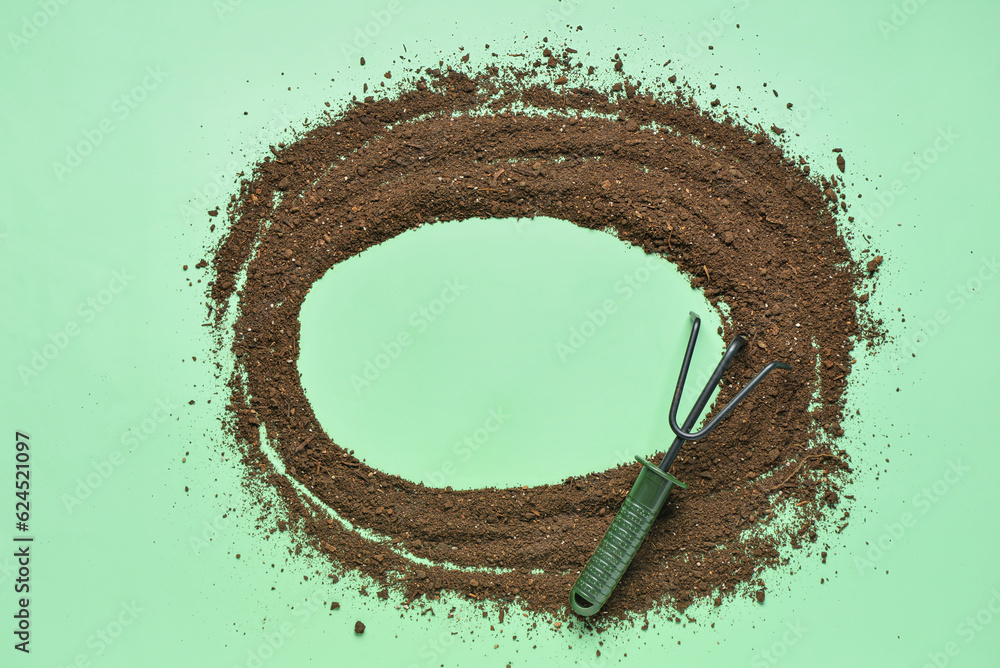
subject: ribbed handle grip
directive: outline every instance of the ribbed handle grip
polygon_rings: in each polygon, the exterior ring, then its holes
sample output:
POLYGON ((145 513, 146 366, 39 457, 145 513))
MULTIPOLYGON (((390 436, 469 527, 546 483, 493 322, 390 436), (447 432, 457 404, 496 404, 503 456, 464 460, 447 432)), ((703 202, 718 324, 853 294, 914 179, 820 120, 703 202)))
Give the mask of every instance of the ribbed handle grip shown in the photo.
POLYGON ((686 489, 685 484, 641 458, 635 457, 643 466, 637 479, 609 528, 578 578, 570 594, 570 604, 573 611, 582 616, 588 617, 597 613, 607 600, 630 564, 660 511, 674 484, 686 489))

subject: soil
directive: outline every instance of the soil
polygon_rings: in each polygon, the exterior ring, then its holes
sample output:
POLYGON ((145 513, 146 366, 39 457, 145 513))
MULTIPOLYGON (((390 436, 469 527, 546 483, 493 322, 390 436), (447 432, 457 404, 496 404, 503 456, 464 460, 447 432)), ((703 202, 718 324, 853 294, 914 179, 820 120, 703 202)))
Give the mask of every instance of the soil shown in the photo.
POLYGON ((332 441, 317 421, 298 381, 299 311, 310 286, 334 265, 419 225, 472 218, 549 216, 604 231, 675 264, 716 307, 729 306, 723 338, 744 334, 751 341, 729 372, 716 405, 721 406, 769 360, 789 361, 795 371, 774 373, 705 441, 685 445, 671 471, 691 488, 675 492, 601 615, 609 619, 667 604, 679 610, 704 597, 720 605, 736 594, 763 602, 766 570, 787 562, 778 549, 817 541, 817 530, 846 517, 838 491, 850 470, 837 443, 854 343, 869 336, 858 324, 858 299, 866 269, 853 259, 837 223, 842 180, 817 176, 826 166, 790 156, 764 128, 738 125, 723 106, 702 111, 684 88, 635 81, 615 67, 624 92, 599 87, 562 52, 561 68, 426 70, 409 75, 387 99, 355 101, 287 144, 277 146, 243 179, 228 208, 229 228, 212 259, 215 320, 219 335, 234 334, 235 365, 227 421, 246 466, 248 485, 263 483, 277 489, 284 503, 279 517, 268 516, 270 531, 289 531, 337 572, 360 571, 414 605, 448 592, 565 616, 569 590, 638 474, 636 463, 549 485, 460 491, 427 487, 371 468, 332 441), (343 528, 325 509, 300 496, 260 450, 261 424, 290 475, 351 523, 385 538, 374 542, 343 528), (792 529, 770 527, 778 505, 792 509, 792 529))

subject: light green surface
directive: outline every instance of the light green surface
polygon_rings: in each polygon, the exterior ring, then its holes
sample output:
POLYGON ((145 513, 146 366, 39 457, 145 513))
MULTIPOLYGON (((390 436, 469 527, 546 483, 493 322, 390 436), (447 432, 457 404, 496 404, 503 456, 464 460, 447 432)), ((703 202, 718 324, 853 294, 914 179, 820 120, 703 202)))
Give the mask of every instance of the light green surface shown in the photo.
POLYGON ((467 488, 557 483, 565 478, 632 462, 634 455, 664 451, 670 399, 690 329, 689 311, 700 313, 704 327, 681 412, 687 414, 725 347, 717 333, 718 315, 669 262, 627 246, 610 234, 582 229, 567 221, 543 219, 474 220, 433 225, 411 231, 334 268, 314 285, 303 307, 300 364, 303 386, 321 424, 335 441, 375 467, 435 487, 467 488))
MULTIPOLYGON (((994 665, 1000 649, 1000 578, 993 566, 997 549, 995 379, 1000 363, 993 341, 1000 322, 1000 285, 989 266, 1000 250, 997 191, 989 159, 1000 148, 997 128, 980 126, 998 99, 997 5, 987 2, 702 3, 529 2, 440 4, 409 2, 318 3, 204 2, 118 7, 111 3, 5 2, 0 62, 4 154, 0 184, 0 309, 4 315, 1 487, 10 506, 0 540, 12 537, 14 430, 27 431, 32 441, 32 654, 15 653, 10 632, 1 653, 3 666, 96 666, 255 665, 248 653, 279 644, 263 665, 637 665, 660 659, 716 665, 994 665), (794 129, 793 146, 833 173, 832 146, 844 147, 853 202, 892 202, 858 219, 855 245, 876 248, 887 257, 873 302, 893 337, 875 358, 862 357, 851 382, 847 438, 854 456, 857 502, 844 533, 824 537, 831 545, 828 563, 800 559, 795 575, 769 574, 766 604, 735 601, 718 610, 689 610, 699 623, 635 629, 599 638, 518 628, 535 620, 509 615, 503 634, 488 632, 490 620, 463 618, 405 616, 344 580, 330 592, 303 562, 289 558, 282 533, 264 544, 217 431, 218 385, 206 356, 205 299, 185 282, 209 237, 204 211, 227 200, 235 173, 282 136, 282 129, 382 79, 402 56, 426 65, 464 45, 480 63, 485 42, 500 54, 528 49, 549 28, 583 25, 569 35, 587 63, 602 65, 621 46, 628 64, 673 60, 692 81, 719 85, 699 99, 721 98, 755 121, 794 129), (68 326, 76 333, 36 377, 23 381, 17 369, 68 326), (52 168, 81 140, 98 143, 69 173, 52 168), (141 611, 108 646, 98 638, 132 603, 141 611), (372 20, 363 69, 350 44, 372 20), (341 611, 311 613, 310 602, 340 600, 341 611), (95 465, 111 474, 79 491, 95 465), (356 618, 370 625, 362 638, 351 632, 356 618), (65 499, 91 493, 69 512, 65 499)), ((517 284, 524 327, 563 331, 579 312, 543 309, 551 295, 517 284)), ((369 297, 385 294, 384 308, 410 313, 424 297, 395 293, 386 274, 363 269, 369 297)), ((615 340, 610 335, 587 344, 598 392, 608 383, 615 340)), ((449 330, 429 330, 406 364, 437 363, 449 330)), ((15 599, 11 558, 0 557, 0 609, 10 625, 15 599)), ((469 289, 467 319, 456 307, 454 327, 476 328, 491 311, 469 289)), ((476 411, 446 426, 412 416, 423 437, 439 425, 462 435, 477 425, 476 411)), ((527 262, 538 249, 497 244, 494 261, 527 262)), ((669 362, 673 331, 655 339, 650 326, 643 344, 669 362)), ((641 418, 630 435, 647 445, 661 409, 641 418)), ((497 391, 511 397, 536 391, 527 379, 506 378, 497 391)), ((620 457, 588 447, 581 460, 604 466, 620 457)), ((490 461, 498 481, 520 477, 515 464, 490 461)), ((420 278, 423 289, 439 285, 451 274, 429 272, 420 278)), ((681 327, 683 310, 675 318, 656 313, 648 323, 681 327)), ((485 343, 475 339, 454 352, 470 359, 485 343)), ((383 320, 371 323, 373 340, 398 326, 383 320)), ((401 380, 386 376, 378 392, 399 393, 401 380)), ((570 423, 567 405, 550 398, 553 412, 570 423)), ((621 256, 594 250, 612 269, 621 256)), ((551 267, 572 265, 549 250, 551 267)), ((331 336, 361 336, 340 326, 331 336)))

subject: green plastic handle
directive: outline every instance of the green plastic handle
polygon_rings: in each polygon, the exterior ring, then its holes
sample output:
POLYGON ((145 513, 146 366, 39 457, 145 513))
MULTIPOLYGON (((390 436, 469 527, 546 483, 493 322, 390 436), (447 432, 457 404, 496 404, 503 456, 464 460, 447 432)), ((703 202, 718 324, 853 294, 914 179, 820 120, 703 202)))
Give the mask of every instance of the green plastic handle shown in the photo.
POLYGON ((657 517, 674 485, 687 488, 686 484, 638 456, 634 458, 644 466, 609 528, 578 578, 570 593, 570 606, 576 614, 586 617, 594 615, 601 609, 624 574, 657 517))

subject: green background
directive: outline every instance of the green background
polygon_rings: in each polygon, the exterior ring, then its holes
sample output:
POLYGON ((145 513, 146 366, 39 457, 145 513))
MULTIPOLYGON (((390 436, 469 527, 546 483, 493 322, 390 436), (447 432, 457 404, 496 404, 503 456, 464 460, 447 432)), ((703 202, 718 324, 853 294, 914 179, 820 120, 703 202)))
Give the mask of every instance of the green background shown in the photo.
MULTIPOLYGON (((659 659, 717 665, 995 665, 1000 648, 1000 577, 993 566, 999 544, 992 473, 1000 462, 994 430, 1000 290, 993 266, 1000 243, 996 173, 988 161, 999 147, 997 129, 982 120, 998 101, 995 2, 687 3, 509 2, 503 3, 198 1, 146 6, 54 1, 4 3, 1 35, 0 310, 3 314, 0 486, 10 510, 0 540, 14 536, 14 431, 30 433, 32 450, 32 653, 22 656, 5 628, 2 665, 67 666, 268 665, 633 665, 659 659), (829 559, 796 555, 786 572, 765 574, 769 593, 763 606, 740 598, 718 609, 689 609, 697 624, 666 623, 580 638, 537 617, 508 616, 501 633, 459 603, 456 615, 412 616, 357 592, 360 582, 347 577, 333 587, 306 559, 289 557, 286 533, 261 542, 257 509, 240 486, 240 465, 225 447, 216 421, 223 402, 205 320, 204 273, 192 268, 214 238, 206 210, 229 200, 235 176, 296 125, 399 70, 400 56, 427 66, 465 46, 477 65, 486 53, 530 50, 546 32, 568 37, 586 63, 605 67, 620 46, 629 71, 671 59, 683 77, 703 87, 699 101, 721 98, 752 122, 785 127, 792 147, 831 174, 834 146, 844 148, 855 221, 853 246, 886 255, 871 304, 891 336, 874 356, 862 350, 851 379, 845 441, 855 466, 851 523, 841 534, 828 533, 829 559), (19 373, 52 343, 37 375, 19 373), (369 625, 363 637, 351 632, 357 618, 369 625), (67 156, 81 142, 87 155, 67 156)), ((326 427, 371 461, 416 480, 506 401, 511 419, 453 478, 456 485, 554 480, 655 450, 690 307, 705 304, 668 266, 564 364, 553 346, 645 260, 607 236, 537 221, 474 223, 421 229, 332 272, 306 301, 303 377, 326 427), (469 289, 360 396, 345 377, 379 351, 370 344, 400 333, 457 271, 469 289), (624 405, 634 411, 627 422, 608 422, 624 405), (424 411, 405 400, 419 392, 424 411)), ((15 604, 13 558, 0 556, 0 616, 11 624, 15 604)), ((705 336, 704 361, 722 342, 705 336)))

